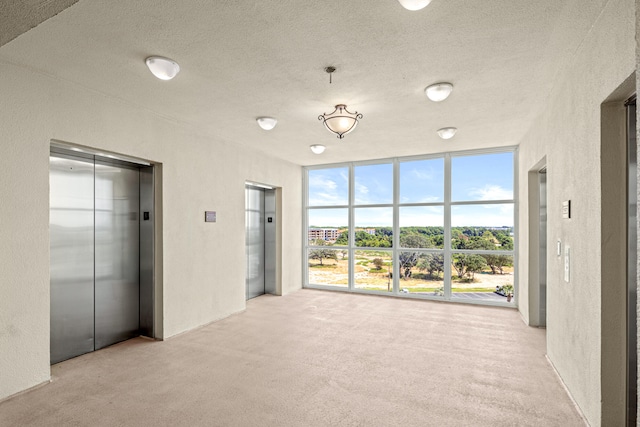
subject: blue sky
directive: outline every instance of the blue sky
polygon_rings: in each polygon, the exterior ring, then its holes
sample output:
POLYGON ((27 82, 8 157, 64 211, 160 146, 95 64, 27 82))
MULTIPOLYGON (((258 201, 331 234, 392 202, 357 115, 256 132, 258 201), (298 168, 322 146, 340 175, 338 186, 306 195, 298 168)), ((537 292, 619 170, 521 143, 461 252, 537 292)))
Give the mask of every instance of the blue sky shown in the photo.
POLYGON ((426 160, 407 162, 400 163, 400 203, 421 203, 444 202, 444 159, 433 159, 431 160, 426 160))
POLYGON ((513 199, 513 153, 504 153, 475 156, 452 157, 452 201, 500 200, 513 199))
MULTIPOLYGON (((452 201, 488 201, 509 200, 513 199, 513 153, 504 153, 457 157, 452 157, 452 168, 451 183, 452 201)), ((392 208, 356 208, 360 205, 391 204, 393 200, 393 168, 391 163, 384 164, 356 166, 354 170, 355 181, 354 186, 355 215, 356 227, 373 227, 392 226, 392 208)), ((400 162, 400 203, 442 203, 444 199, 444 159, 440 159, 400 162)), ((348 167, 309 170, 309 206, 348 205, 348 167)), ((513 204, 483 204, 476 205, 452 206, 452 226, 513 226, 513 204)), ((400 207, 400 226, 442 226, 444 222, 442 206, 400 207)), ((348 209, 321 209, 309 211, 309 226, 347 226, 348 209)))

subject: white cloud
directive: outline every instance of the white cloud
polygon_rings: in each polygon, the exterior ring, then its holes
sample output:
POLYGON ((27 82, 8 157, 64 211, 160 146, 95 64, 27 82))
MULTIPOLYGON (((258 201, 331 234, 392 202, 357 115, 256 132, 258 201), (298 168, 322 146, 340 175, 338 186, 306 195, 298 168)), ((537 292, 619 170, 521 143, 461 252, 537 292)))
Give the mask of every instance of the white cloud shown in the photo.
POLYGON ((315 187, 329 189, 337 189, 337 184, 334 180, 325 177, 321 175, 314 175, 310 177, 309 183, 310 187, 315 188, 315 187))
POLYGON ((355 184, 355 203, 358 204, 369 204, 370 202, 369 194, 369 189, 367 186, 360 184, 356 181, 355 184))
POLYGON ((433 170, 431 169, 427 170, 429 171, 424 170, 412 169, 410 172, 410 176, 418 180, 429 180, 433 179, 434 175, 433 170))
POLYGON ((362 184, 360 184, 356 182, 355 185, 356 192, 360 194, 368 194, 369 190, 368 187, 362 184))
POLYGON ((505 189, 497 185, 486 185, 485 187, 479 188, 474 188, 469 191, 469 195, 473 197, 474 200, 509 200, 513 198, 513 194, 511 190, 505 189))
POLYGON ((467 226, 487 226, 491 227, 510 226, 514 226, 514 213, 512 204, 494 204, 496 205, 468 206, 456 206, 452 207, 452 227, 467 226))
POLYGON ((347 185, 338 183, 334 177, 329 177, 325 175, 316 173, 314 174, 309 174, 309 202, 312 206, 316 205, 347 204, 347 185))

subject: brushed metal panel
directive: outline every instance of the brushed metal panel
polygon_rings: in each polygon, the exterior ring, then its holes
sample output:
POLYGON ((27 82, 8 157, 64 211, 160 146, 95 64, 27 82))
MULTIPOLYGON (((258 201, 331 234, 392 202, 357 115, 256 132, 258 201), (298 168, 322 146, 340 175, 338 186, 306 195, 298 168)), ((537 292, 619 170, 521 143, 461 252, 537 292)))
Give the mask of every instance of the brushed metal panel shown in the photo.
POLYGON ((95 350, 138 335, 139 323, 139 170, 96 162, 95 169, 95 350))
POLYGON ((276 190, 264 190, 264 219, 263 223, 265 228, 264 247, 265 284, 265 293, 276 294, 276 190), (268 222, 268 218, 272 218, 272 222, 268 222))
POLYGON ((154 296, 155 292, 154 285, 154 231, 155 223, 154 200, 154 171, 153 167, 149 167, 140 169, 140 333, 145 336, 154 337, 154 296), (146 220, 144 212, 149 213, 146 220))
POLYGON ((94 164, 86 161, 50 156, 50 350, 50 360, 53 364, 94 350, 94 164))
POLYGON ((539 229, 539 280, 540 284, 539 297, 539 326, 546 326, 547 289, 547 178, 546 171, 538 173, 539 183, 539 216, 540 220, 539 229))
POLYGON ((246 222, 246 254, 247 258, 246 273, 246 298, 249 299, 256 297, 265 293, 264 243, 264 191, 253 187, 246 187, 246 210, 245 214, 246 222))
POLYGON ((627 198, 628 204, 627 269, 627 390, 626 394, 627 424, 635 426, 637 422, 638 376, 637 319, 637 288, 638 236, 637 231, 638 223, 637 208, 638 191, 637 178, 637 148, 636 101, 634 100, 627 105, 627 151, 628 173, 628 194, 627 198))

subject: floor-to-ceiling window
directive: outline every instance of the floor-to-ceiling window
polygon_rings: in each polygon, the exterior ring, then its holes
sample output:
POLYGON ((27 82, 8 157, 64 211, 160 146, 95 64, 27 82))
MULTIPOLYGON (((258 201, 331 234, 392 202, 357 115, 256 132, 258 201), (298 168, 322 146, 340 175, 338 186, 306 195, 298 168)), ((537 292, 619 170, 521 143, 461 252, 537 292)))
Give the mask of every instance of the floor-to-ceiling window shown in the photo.
POLYGON ((514 304, 515 280, 515 148, 498 151, 483 151, 316 166, 306 168, 305 227, 305 286, 368 293, 380 293, 416 297, 498 304, 514 304))

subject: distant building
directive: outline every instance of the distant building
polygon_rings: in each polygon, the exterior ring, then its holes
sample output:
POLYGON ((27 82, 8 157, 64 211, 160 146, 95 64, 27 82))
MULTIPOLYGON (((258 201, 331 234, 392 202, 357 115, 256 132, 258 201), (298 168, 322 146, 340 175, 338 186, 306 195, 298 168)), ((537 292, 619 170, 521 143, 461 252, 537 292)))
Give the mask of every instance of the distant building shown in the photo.
POLYGON ((333 228, 310 228, 308 231, 308 238, 311 242, 311 240, 320 240, 329 241, 333 242, 333 241, 337 240, 341 233, 341 231, 337 229, 333 228))

